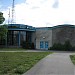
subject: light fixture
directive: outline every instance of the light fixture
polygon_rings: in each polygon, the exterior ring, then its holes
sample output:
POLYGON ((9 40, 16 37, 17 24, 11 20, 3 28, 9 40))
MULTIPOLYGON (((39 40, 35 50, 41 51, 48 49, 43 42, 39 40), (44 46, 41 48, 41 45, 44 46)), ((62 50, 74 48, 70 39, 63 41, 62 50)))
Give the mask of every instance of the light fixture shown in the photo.
POLYGON ((42 38, 45 39, 45 37, 42 38))

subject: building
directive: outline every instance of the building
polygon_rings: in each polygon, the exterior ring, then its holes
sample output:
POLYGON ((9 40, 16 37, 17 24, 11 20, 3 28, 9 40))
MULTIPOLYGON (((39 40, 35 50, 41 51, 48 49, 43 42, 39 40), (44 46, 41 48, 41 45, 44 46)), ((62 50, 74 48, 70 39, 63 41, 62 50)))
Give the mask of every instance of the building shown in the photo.
POLYGON ((21 47, 22 42, 24 41, 33 42, 34 43, 32 36, 33 38, 32 34, 33 35, 35 31, 35 28, 31 26, 20 24, 9 24, 8 27, 7 41, 7 46, 21 47))
POLYGON ((50 27, 43 27, 41 28, 36 28, 36 49, 47 49, 52 46, 52 28, 50 27))
POLYGON ((52 27, 42 27, 36 28, 28 25, 18 24, 10 24, 8 25, 8 29, 7 44, 8 46, 12 46, 21 47, 22 40, 23 41, 27 41, 31 43, 32 41, 34 44, 36 49, 46 49, 46 50, 50 47, 55 43, 62 43, 62 45, 65 41, 69 40, 73 46, 74 44, 75 46, 75 26, 73 25, 66 24, 62 25, 60 25, 52 27))

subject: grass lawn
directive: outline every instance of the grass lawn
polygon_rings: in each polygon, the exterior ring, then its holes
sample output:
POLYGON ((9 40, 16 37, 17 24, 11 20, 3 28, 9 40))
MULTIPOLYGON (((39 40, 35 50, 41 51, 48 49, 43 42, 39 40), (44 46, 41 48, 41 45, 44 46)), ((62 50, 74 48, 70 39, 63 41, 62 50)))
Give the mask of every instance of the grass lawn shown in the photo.
POLYGON ((25 51, 27 49, 19 48, 0 48, 0 51, 25 51))
POLYGON ((51 53, 49 52, 0 52, 0 75, 20 75, 24 73, 37 63, 37 62, 49 54, 51 53))
POLYGON ((70 57, 74 65, 75 65, 75 55, 70 55, 70 57))

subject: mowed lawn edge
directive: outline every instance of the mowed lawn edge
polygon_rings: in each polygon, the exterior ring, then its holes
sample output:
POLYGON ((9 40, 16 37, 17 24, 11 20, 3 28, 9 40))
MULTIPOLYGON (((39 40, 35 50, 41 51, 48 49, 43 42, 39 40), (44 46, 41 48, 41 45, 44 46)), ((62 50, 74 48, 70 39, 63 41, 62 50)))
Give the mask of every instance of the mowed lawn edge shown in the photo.
POLYGON ((70 55, 70 58, 73 64, 75 65, 75 55, 70 55))
POLYGON ((49 52, 0 52, 0 75, 20 75, 24 73, 32 67, 40 60, 46 56, 53 53, 49 52))
POLYGON ((26 51, 28 49, 18 48, 0 48, 0 51, 26 51))

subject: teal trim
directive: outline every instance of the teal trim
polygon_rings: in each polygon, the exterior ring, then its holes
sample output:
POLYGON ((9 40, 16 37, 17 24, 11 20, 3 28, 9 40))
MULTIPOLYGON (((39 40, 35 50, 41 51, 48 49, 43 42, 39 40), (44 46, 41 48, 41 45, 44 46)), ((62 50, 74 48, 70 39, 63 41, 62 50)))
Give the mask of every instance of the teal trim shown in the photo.
POLYGON ((75 25, 65 24, 61 25, 59 25, 51 27, 39 27, 35 29, 37 30, 51 30, 56 28, 67 27, 75 28, 75 25))
POLYGON ((36 28, 36 30, 51 30, 53 28, 51 27, 39 27, 41 28, 36 28))
POLYGON ((57 28, 59 28, 67 26, 73 28, 75 28, 75 25, 66 24, 54 26, 52 27, 38 27, 36 28, 32 26, 21 24, 9 24, 8 26, 8 30, 23 30, 30 31, 43 30, 51 30, 57 28))
POLYGON ((30 25, 18 24, 9 24, 8 26, 8 30, 22 30, 31 31, 35 31, 36 30, 35 27, 29 26, 30 25))
POLYGON ((63 24, 64 25, 60 25, 52 27, 52 29, 64 27, 68 27, 75 28, 75 25, 63 24))
POLYGON ((19 31, 34 31, 36 30, 24 29, 15 29, 17 28, 13 29, 15 28, 10 28, 7 30, 11 30, 16 31, 14 30, 19 31))

